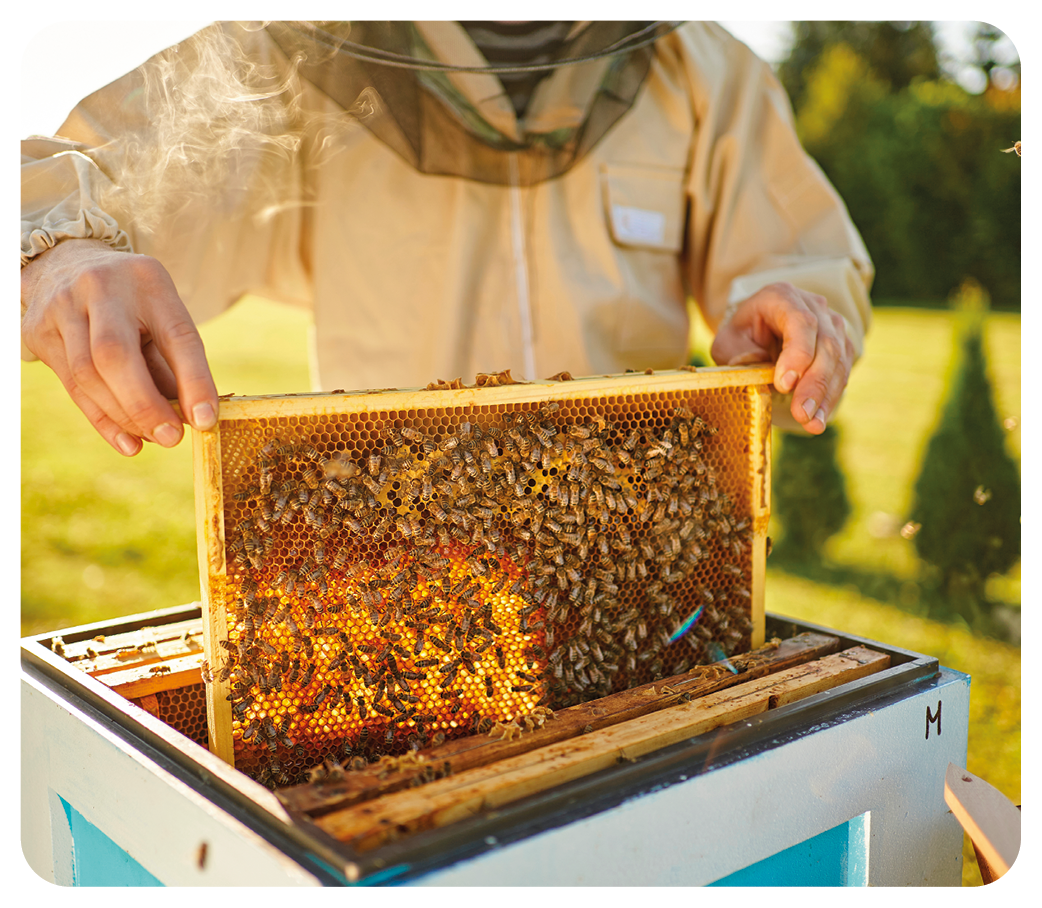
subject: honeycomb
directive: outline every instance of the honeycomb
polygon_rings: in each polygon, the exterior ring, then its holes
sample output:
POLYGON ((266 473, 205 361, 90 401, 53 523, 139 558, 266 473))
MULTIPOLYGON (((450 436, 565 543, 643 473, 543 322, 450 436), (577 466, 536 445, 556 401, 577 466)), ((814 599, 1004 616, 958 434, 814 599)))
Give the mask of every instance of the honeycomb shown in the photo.
MULTIPOLYGON (((205 686, 201 683, 163 691, 157 691, 154 695, 158 707, 152 712, 156 717, 182 734, 204 747, 208 747, 208 739, 205 686)), ((135 700, 139 705, 141 701, 135 700)))
POLYGON ((622 378, 584 381, 574 397, 558 384, 551 398, 483 403, 472 391, 466 405, 381 407, 380 394, 321 398, 322 406, 292 414, 256 399, 246 418, 220 418, 220 502, 223 551, 207 566, 210 614, 220 616, 207 644, 213 710, 231 710, 231 754, 235 767, 274 787, 305 782, 309 769, 326 759, 358 765, 485 729, 544 707, 559 708, 664 677, 751 647, 753 499, 756 475, 755 388, 736 386, 613 393, 622 378))

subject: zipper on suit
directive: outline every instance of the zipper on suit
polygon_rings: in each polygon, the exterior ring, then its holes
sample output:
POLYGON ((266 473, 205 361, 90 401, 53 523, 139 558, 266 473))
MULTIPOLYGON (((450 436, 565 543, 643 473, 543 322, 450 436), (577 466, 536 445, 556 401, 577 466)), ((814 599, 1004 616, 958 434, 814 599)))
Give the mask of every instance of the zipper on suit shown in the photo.
POLYGON ((522 204, 522 189, 519 183, 519 173, 516 152, 509 155, 511 219, 511 236, 522 350, 522 363, 525 374, 524 378, 531 381, 537 378, 534 350, 534 338, 527 255, 522 204))

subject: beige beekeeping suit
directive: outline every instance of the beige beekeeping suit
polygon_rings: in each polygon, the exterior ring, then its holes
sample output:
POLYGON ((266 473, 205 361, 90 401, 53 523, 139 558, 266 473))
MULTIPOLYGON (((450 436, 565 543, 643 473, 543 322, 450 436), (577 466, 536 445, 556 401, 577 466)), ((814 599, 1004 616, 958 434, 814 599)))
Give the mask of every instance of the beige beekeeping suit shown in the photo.
MULTIPOLYGON (((650 71, 633 106, 581 160, 561 176, 530 186, 504 186, 418 172, 364 127, 365 98, 349 113, 301 77, 264 29, 216 24, 82 101, 53 140, 35 137, 23 144, 22 263, 67 237, 92 237, 160 259, 197 322, 215 316, 248 292, 311 309, 314 319, 315 384, 318 389, 421 386, 432 380, 511 368, 515 376, 537 378, 565 369, 576 375, 677 367, 687 356, 687 298, 692 295, 714 330, 731 304, 780 279, 824 296, 843 319, 859 353, 870 318, 871 262, 840 198, 796 140, 788 100, 767 66, 716 24, 690 22, 658 41, 650 71), (176 94, 177 85, 149 89, 146 66, 207 60, 211 38, 234 41, 268 90, 234 100, 260 110, 264 140, 212 151, 155 132, 164 120, 156 105, 176 94), (171 180, 128 191, 127 165, 145 170, 160 161, 171 180), (205 174, 207 158, 220 165, 216 183, 205 174), (155 217, 148 206, 162 195, 165 204, 155 217), (184 175, 199 172, 199 186, 184 183, 184 175)), ((560 68, 540 84, 526 113, 526 128, 547 130, 580 122, 601 62, 560 68)), ((517 130, 514 112, 493 75, 456 76, 454 86, 501 135, 517 130)), ((455 22, 419 24, 429 48, 468 47, 469 41, 455 22)), ((214 113, 215 129, 228 123, 227 115, 214 113)))

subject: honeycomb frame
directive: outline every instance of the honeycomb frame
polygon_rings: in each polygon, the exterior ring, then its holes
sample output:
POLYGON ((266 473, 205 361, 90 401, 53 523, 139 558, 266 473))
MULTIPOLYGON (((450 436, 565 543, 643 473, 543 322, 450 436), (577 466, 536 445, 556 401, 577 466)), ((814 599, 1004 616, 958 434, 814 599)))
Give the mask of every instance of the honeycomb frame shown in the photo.
POLYGON ((301 781, 322 760, 375 759, 519 717, 541 707, 556 708, 630 687, 763 644, 766 537, 770 496, 770 366, 712 368, 476 387, 223 398, 216 429, 193 433, 210 749, 231 764, 273 786, 301 781), (375 506, 366 525, 341 512, 337 527, 322 518, 337 511, 350 483, 375 506), (695 508, 659 475, 668 475, 682 439, 696 468, 684 466, 695 508), (460 512, 446 496, 449 486, 475 492, 462 519, 467 535, 449 521, 460 512), (520 478, 524 466, 528 485, 511 498, 508 480, 520 478), (574 511, 579 527, 558 524, 574 511), (435 544, 433 509, 440 513, 435 544))

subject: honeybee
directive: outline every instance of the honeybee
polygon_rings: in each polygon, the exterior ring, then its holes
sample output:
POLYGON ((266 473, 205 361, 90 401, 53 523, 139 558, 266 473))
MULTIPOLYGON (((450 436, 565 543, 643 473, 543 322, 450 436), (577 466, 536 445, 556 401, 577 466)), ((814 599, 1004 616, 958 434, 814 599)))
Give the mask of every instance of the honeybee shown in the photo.
POLYGON ((275 453, 280 459, 289 460, 295 456, 296 448, 294 444, 282 440, 276 437, 274 440, 276 442, 275 453))
POLYGON ((314 707, 319 707, 325 700, 333 688, 331 684, 327 683, 319 692, 313 702, 314 707))
POLYGON ((410 538, 415 535, 413 525, 407 516, 400 516, 393 521, 395 526, 403 537, 410 538))
POLYGON ((552 446, 555 435, 557 431, 556 427, 551 424, 546 424, 532 423, 531 430, 542 446, 552 446))
POLYGON ((255 717, 243 731, 240 739, 245 742, 248 742, 254 739, 260 730, 260 722, 255 717))
POLYGON ((429 502, 433 496, 434 492, 433 487, 433 482, 429 474, 422 477, 420 488, 420 498, 425 502, 429 502))

